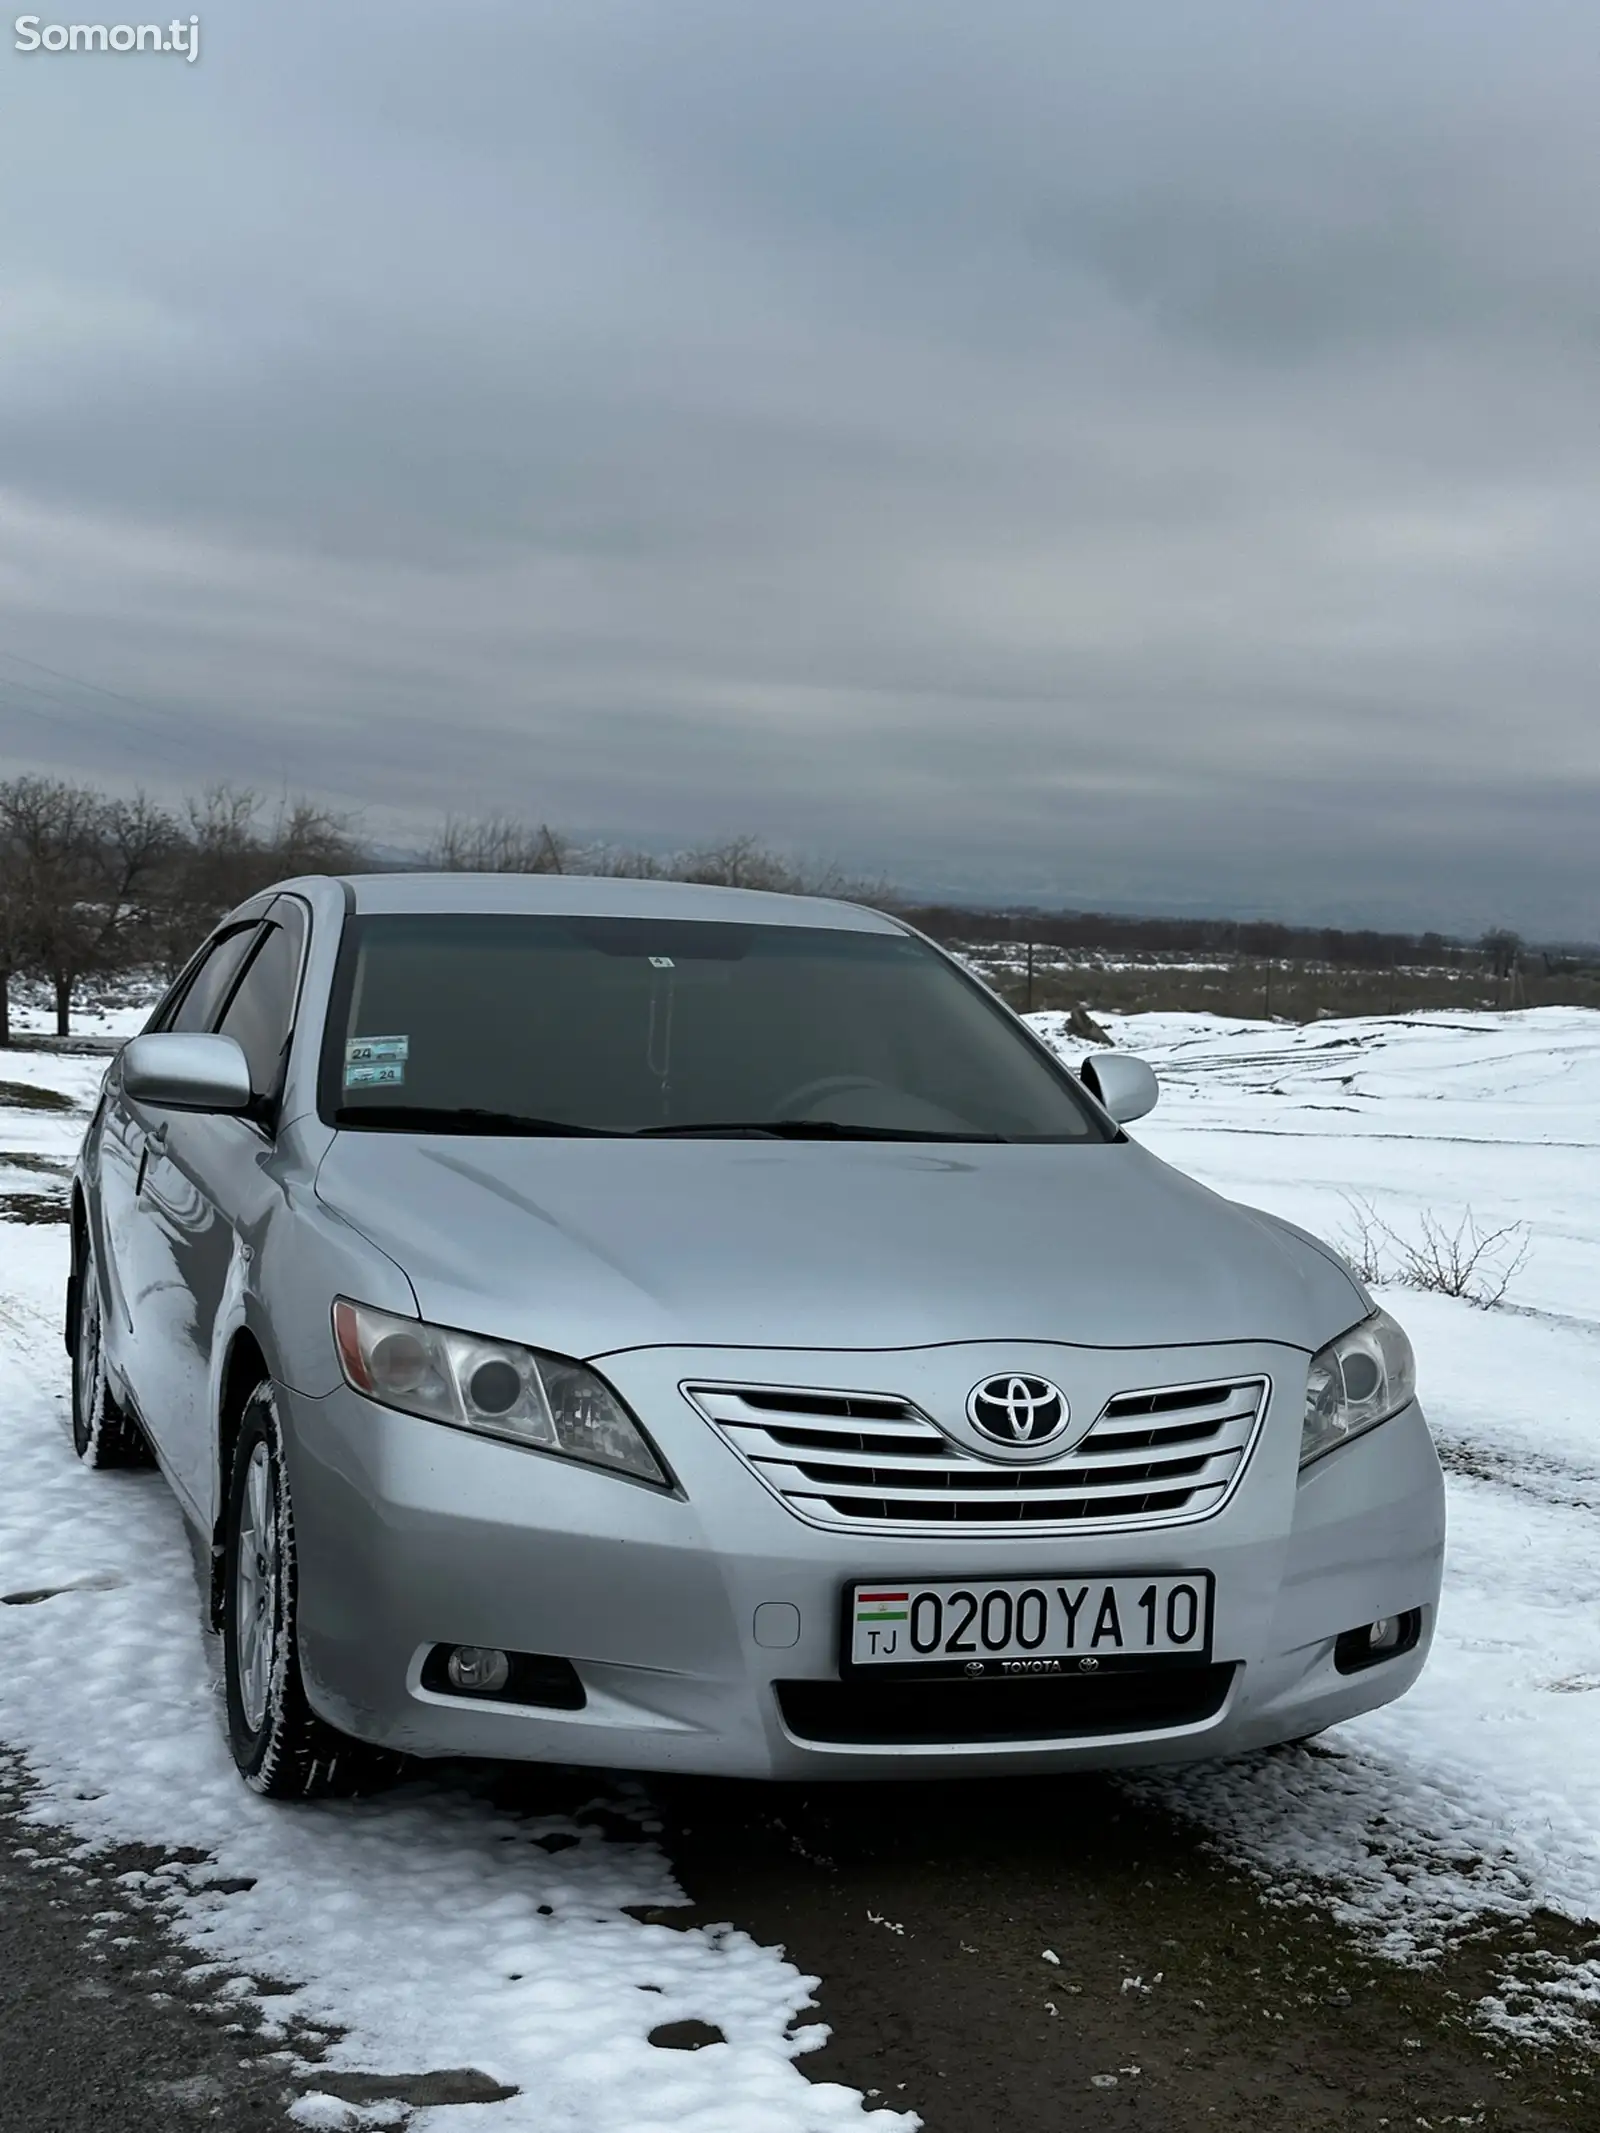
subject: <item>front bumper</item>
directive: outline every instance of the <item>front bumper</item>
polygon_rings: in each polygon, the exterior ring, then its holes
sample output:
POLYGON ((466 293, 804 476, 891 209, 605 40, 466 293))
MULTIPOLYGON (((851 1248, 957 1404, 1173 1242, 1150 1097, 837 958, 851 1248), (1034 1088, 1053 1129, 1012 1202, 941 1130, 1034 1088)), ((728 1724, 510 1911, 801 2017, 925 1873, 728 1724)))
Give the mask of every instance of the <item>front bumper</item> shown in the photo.
MULTIPOLYGON (((281 1391, 300 1562, 299 1649, 311 1703, 344 1732, 419 1756, 466 1756, 770 1778, 899 1776, 1109 1767, 1211 1758, 1305 1735, 1394 1698, 1418 1676, 1431 1640, 1444 1557, 1444 1482, 1421 1412, 1415 1405, 1300 1476, 1297 1466, 1305 1355, 1265 1345, 1127 1358, 1129 1384, 1256 1369, 1273 1378, 1274 1395, 1245 1476, 1222 1510, 1191 1524, 980 1539, 944 1528, 911 1537, 813 1528, 774 1498, 677 1390, 684 1378, 770 1378, 775 1358, 650 1350, 609 1358, 602 1367, 651 1430, 682 1486, 672 1496, 581 1466, 380 1409, 346 1388, 319 1399, 281 1391), (850 1580, 1151 1573, 1205 1568, 1216 1574, 1214 1658, 1234 1668, 1222 1705, 1198 1723, 1063 1739, 895 1743, 804 1740, 782 1716, 775 1684, 837 1682, 841 1596, 850 1580), (569 1711, 464 1700, 422 1687, 424 1656, 440 1643, 492 1646, 570 1659, 586 1690, 585 1708, 569 1711), (1344 1630, 1419 1609, 1423 1634, 1413 1650, 1352 1676, 1336 1671, 1333 1642, 1344 1630)), ((894 1359, 783 1356, 784 1382, 893 1387, 894 1359)))

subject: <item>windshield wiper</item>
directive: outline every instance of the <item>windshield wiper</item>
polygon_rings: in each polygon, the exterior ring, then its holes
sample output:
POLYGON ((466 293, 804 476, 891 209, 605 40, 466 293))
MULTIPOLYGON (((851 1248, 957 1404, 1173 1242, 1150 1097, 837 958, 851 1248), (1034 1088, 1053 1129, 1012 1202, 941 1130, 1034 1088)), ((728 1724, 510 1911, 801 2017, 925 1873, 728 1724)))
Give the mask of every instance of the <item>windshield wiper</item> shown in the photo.
POLYGON ((1003 1142, 1007 1136, 989 1132, 937 1133, 922 1130, 852 1125, 830 1120, 794 1119, 760 1121, 697 1122, 637 1128, 633 1137, 712 1137, 748 1134, 791 1139, 836 1139, 915 1142, 1003 1142))
POLYGON ((478 1107, 437 1107, 379 1104, 339 1107, 333 1116, 336 1127, 397 1132, 520 1137, 720 1137, 743 1135, 798 1140, 848 1140, 901 1142, 1003 1142, 1007 1136, 987 1132, 951 1133, 852 1125, 830 1120, 794 1119, 692 1122, 627 1129, 609 1129, 478 1107))
POLYGON ((335 1126, 405 1132, 491 1136, 564 1137, 617 1137, 607 1129, 588 1127, 552 1119, 476 1107, 438 1107, 375 1104, 339 1107, 334 1113, 335 1126))

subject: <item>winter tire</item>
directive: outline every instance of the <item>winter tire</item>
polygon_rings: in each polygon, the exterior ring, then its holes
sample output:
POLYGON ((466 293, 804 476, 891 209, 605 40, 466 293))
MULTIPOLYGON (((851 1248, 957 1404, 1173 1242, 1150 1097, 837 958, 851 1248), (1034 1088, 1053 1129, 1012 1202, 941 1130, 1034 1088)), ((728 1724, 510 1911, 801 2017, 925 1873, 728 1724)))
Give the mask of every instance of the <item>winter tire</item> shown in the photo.
POLYGON ((102 1299, 93 1245, 86 1237, 76 1280, 71 1327, 71 1416, 74 1447, 80 1459, 92 1469, 147 1466, 153 1462, 143 1433, 110 1392, 104 1348, 102 1299))
POLYGON ((305 1694, 296 1645, 297 1567, 293 1518, 278 1413, 272 1385, 263 1383, 247 1399, 228 1480, 224 1527, 222 1634, 229 1742, 237 1767, 251 1788, 271 1799, 300 1801, 351 1795, 376 1788, 397 1773, 402 1759, 346 1736, 313 1712, 305 1694))

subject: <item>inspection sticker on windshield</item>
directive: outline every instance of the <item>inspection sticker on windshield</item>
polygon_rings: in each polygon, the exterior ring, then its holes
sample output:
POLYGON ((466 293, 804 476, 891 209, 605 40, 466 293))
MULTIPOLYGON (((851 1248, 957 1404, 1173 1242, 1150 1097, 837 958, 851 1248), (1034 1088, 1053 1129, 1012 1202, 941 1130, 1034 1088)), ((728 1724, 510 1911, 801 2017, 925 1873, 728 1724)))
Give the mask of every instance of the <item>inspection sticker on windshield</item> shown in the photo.
POLYGON ((852 1586, 846 1595, 846 1657, 849 1670, 885 1666, 913 1667, 923 1674, 992 1678, 1063 1674, 1084 1675, 1159 1662, 1210 1660, 1214 1580, 1207 1570, 1150 1575, 1043 1576, 1030 1580, 935 1583, 883 1581, 852 1586))
POLYGON ((409 1038, 406 1034, 349 1038, 345 1044, 345 1057, 347 1065, 406 1060, 409 1052, 409 1038))
POLYGON ((673 958, 660 955, 650 955, 648 960, 651 967, 659 969, 671 969, 675 967, 673 958))
POLYGON ((405 1063, 399 1060, 373 1062, 369 1064, 347 1063, 344 1071, 343 1084, 346 1089, 404 1085, 405 1063))

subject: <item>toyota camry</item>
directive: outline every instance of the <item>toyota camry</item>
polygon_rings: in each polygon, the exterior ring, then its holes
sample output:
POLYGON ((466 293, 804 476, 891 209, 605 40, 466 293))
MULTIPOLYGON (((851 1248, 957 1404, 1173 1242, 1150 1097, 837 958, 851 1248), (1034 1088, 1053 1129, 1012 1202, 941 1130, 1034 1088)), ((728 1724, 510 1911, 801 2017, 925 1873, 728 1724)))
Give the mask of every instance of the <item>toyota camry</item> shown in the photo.
POLYGON ((66 1329, 76 1449, 95 1467, 155 1459, 208 1553, 232 1752, 246 1781, 276 1798, 355 1789, 404 1756, 509 1758, 764 1777, 883 1777, 1177 1762, 1302 1738, 1402 1693, 1425 1663, 1442 1575, 1444 1495, 1405 1334, 1334 1251, 1282 1219, 1229 1202, 1163 1164, 1123 1130, 1156 1101, 1150 1067, 1111 1049, 1072 1070, 955 961, 896 917, 841 903, 704 887, 571 877, 393 876, 298 880, 248 902, 213 933, 108 1072, 75 1173, 66 1329))

